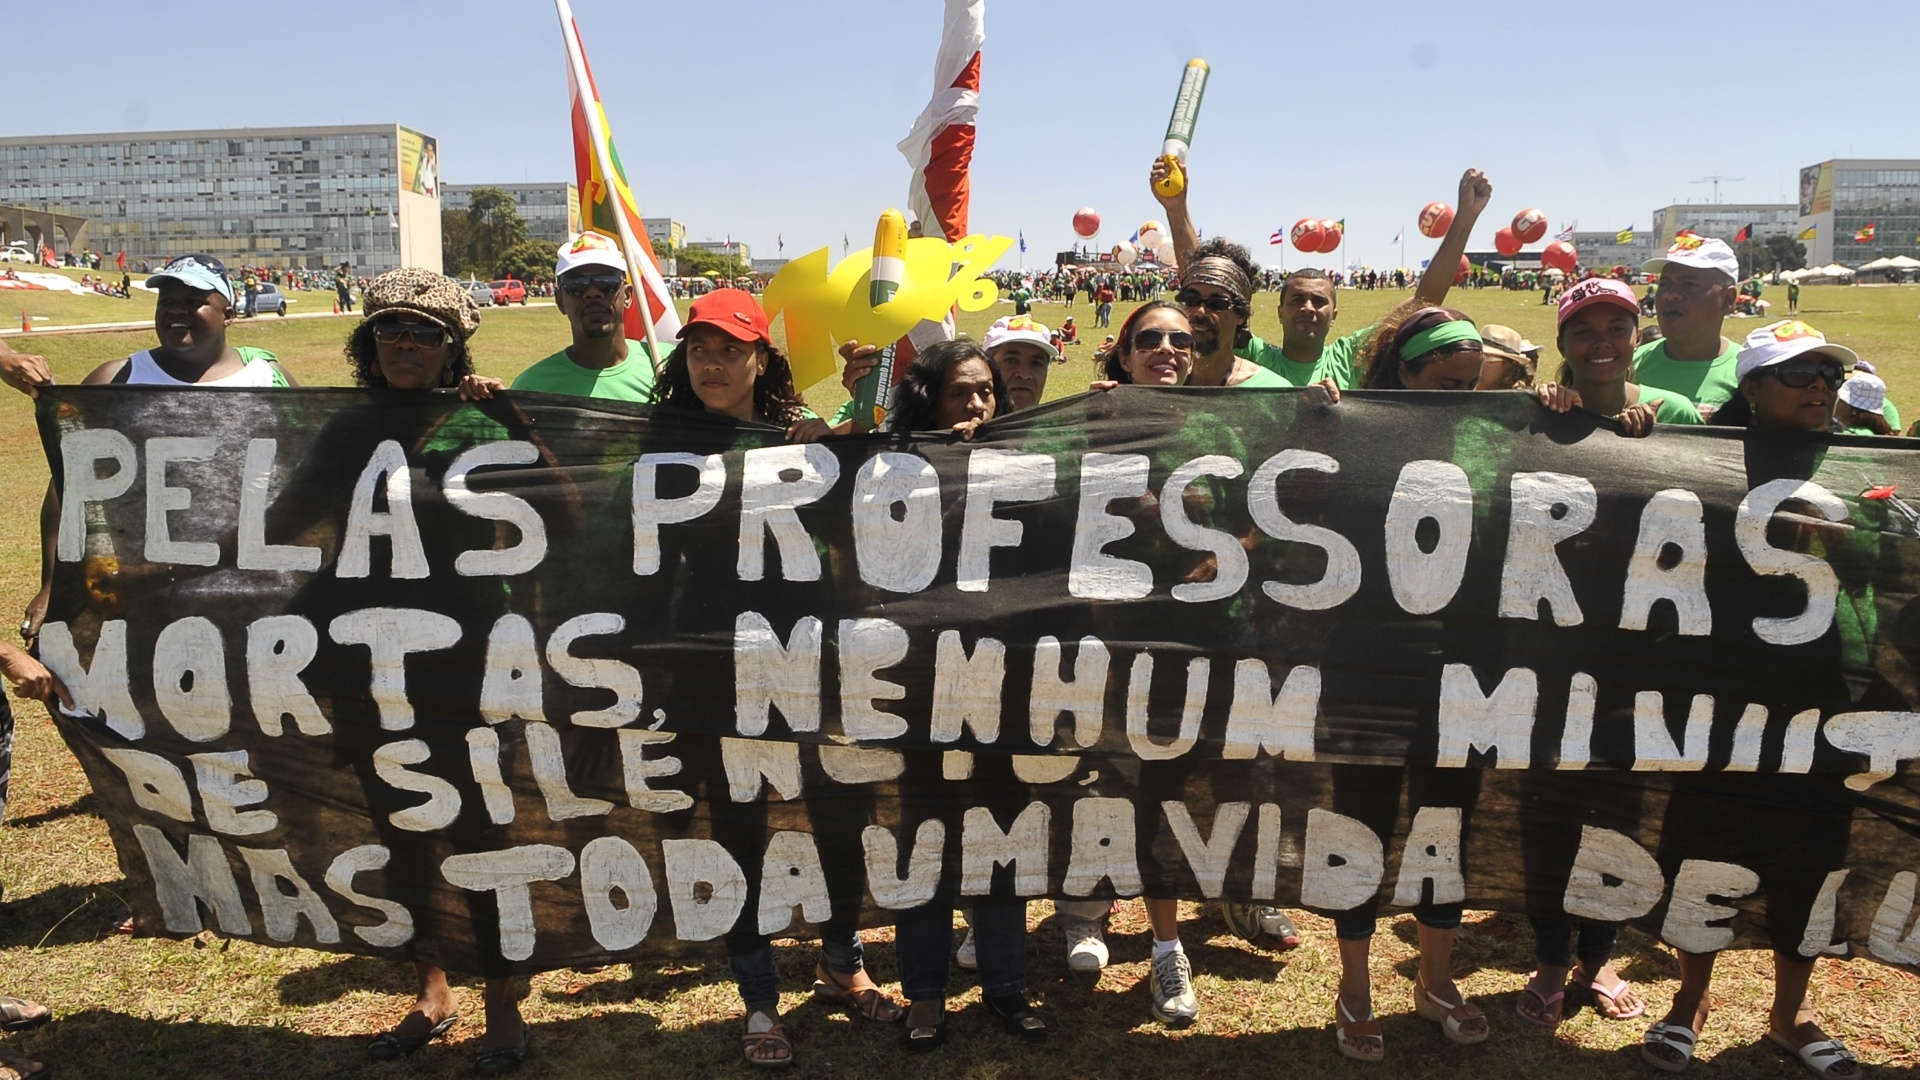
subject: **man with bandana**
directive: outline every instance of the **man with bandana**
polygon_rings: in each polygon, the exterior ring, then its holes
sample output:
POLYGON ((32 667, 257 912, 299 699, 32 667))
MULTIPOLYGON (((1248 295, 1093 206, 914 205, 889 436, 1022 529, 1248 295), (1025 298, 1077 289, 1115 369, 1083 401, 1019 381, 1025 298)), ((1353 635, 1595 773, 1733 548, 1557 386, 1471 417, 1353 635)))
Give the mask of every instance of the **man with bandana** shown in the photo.
MULTIPOLYGON (((1190 385, 1219 385, 1202 374, 1226 371, 1233 356, 1248 360, 1278 378, 1276 384, 1299 386, 1320 384, 1332 391, 1351 388, 1360 380, 1353 361, 1371 326, 1330 342, 1326 339, 1337 316, 1337 298, 1332 281, 1319 270, 1296 271, 1282 286, 1279 313, 1284 340, 1275 348, 1247 330, 1251 294, 1259 273, 1244 249, 1217 239, 1202 247, 1187 205, 1192 179, 1189 168, 1187 185, 1178 195, 1166 196, 1155 186, 1154 195, 1164 208, 1182 272, 1176 300, 1186 308, 1196 336, 1195 366, 1190 385), (1222 256, 1234 263, 1235 275, 1217 262, 1222 256)), ((1458 266, 1473 226, 1490 201, 1491 186, 1479 169, 1468 169, 1460 179, 1458 212, 1415 295, 1423 306, 1442 306, 1454 281, 1443 269, 1458 266)), ((1150 179, 1158 181, 1167 170, 1163 161, 1156 159, 1150 179)))

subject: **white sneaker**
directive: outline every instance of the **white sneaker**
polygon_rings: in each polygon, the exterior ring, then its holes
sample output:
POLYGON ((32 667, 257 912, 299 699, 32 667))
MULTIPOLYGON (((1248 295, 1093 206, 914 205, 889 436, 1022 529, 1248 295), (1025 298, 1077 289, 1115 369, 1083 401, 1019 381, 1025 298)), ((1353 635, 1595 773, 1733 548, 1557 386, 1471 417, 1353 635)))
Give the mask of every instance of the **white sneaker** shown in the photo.
POLYGON ((1072 971, 1083 973, 1098 973, 1108 964, 1109 956, 1101 921, 1073 918, 1061 918, 1067 945, 1067 964, 1072 971))
POLYGON ((1170 1028, 1183 1029, 1194 1023, 1199 1013, 1198 1001, 1192 986, 1190 962, 1184 951, 1174 951, 1153 959, 1151 972, 1152 1016, 1170 1028))
POLYGON ((978 964, 976 945, 973 929, 969 927, 966 934, 955 955, 955 964, 962 969, 970 971, 977 970, 978 964))

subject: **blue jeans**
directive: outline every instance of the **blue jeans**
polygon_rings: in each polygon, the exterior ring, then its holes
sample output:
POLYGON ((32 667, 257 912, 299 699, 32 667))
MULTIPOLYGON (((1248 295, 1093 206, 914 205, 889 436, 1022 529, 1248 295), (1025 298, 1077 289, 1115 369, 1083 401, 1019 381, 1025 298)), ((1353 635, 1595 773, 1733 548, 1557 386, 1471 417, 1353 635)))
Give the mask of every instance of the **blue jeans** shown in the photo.
MULTIPOLYGON (((988 998, 1024 993, 1026 957, 1026 902, 1019 900, 1008 902, 975 902, 970 919, 978 960, 978 974, 983 993, 988 998)), ((904 995, 911 1001, 940 1000, 946 998, 953 948, 952 907, 932 903, 901 922, 897 929, 896 944, 904 995)))
MULTIPOLYGON (((750 939, 729 937, 729 967, 748 1011, 777 1012, 779 983, 769 938, 750 939)), ((857 931, 836 931, 823 927, 821 942, 821 962, 829 971, 841 975, 853 975, 863 970, 863 946, 857 931)))

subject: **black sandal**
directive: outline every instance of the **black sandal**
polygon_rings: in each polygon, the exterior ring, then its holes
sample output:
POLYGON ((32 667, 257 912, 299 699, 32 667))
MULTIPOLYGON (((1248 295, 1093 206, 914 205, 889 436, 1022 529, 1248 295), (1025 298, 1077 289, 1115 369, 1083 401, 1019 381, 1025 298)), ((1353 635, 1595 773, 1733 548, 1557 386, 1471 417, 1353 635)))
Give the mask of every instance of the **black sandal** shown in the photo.
POLYGON ((48 1023, 53 1018, 50 1011, 34 1003, 13 997, 0 996, 0 1031, 12 1032, 28 1030, 48 1023))
POLYGON ((916 1026, 911 1021, 911 1005, 906 1015, 904 1036, 907 1050, 923 1053, 935 1050, 945 1043, 948 1032, 948 1017, 943 1000, 940 1004, 940 1019, 936 1024, 916 1026))
POLYGON ((370 1058, 379 1061, 391 1061, 412 1055, 449 1030, 456 1024, 459 1018, 457 1014, 448 1016, 433 1025, 422 1035, 399 1035, 397 1027, 375 1037, 368 1049, 370 1058))
POLYGON ((484 1075, 497 1075, 516 1070, 523 1065, 528 1054, 530 1039, 530 1029, 523 1027, 522 1038, 518 1046, 502 1047, 481 1051, 475 1056, 473 1065, 475 1072, 484 1075))
POLYGON ((1007 1033, 1016 1036, 1029 1043, 1045 1042, 1050 1030, 1043 1017, 1028 1003, 1022 993, 985 998, 985 1004, 994 1015, 1000 1018, 1007 1033))

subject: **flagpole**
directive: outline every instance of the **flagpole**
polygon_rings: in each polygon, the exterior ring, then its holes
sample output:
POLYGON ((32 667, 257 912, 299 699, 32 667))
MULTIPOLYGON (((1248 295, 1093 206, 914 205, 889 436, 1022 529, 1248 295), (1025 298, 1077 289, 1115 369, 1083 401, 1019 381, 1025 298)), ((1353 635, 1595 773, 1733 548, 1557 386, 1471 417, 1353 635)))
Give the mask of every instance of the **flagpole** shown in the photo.
MULTIPOLYGON (((614 184, 618 175, 606 153, 607 137, 602 124, 596 89, 587 72, 585 59, 568 0, 555 0, 568 55, 569 69, 581 100, 593 153, 599 169, 610 188, 609 195, 630 280, 636 290, 651 363, 656 367, 662 362, 646 279, 638 263, 639 247, 614 184), (592 108, 587 107, 589 95, 593 96, 592 108)), ((670 299, 663 296, 663 303, 671 303, 670 299)))

